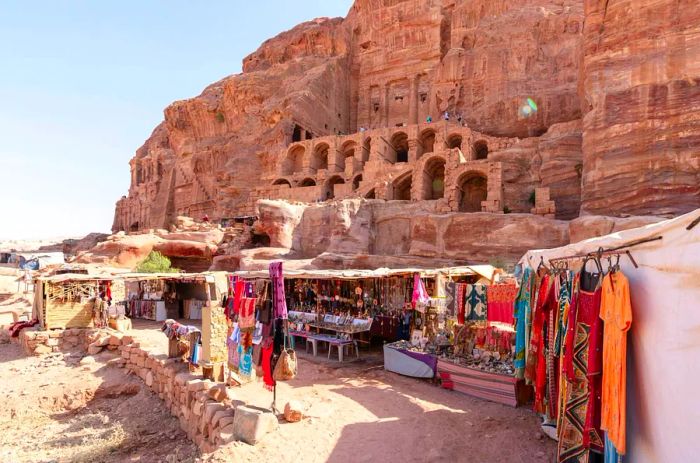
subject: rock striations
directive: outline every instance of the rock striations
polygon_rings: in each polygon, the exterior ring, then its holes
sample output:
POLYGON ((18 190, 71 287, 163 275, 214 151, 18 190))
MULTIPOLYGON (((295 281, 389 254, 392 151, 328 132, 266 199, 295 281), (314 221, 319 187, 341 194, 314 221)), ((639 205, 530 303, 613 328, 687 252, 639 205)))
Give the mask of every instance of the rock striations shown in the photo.
MULTIPOLYGON (((675 215, 700 207, 700 29, 700 10, 688 1, 632 0, 356 0, 345 18, 318 18, 269 39, 243 61, 243 72, 210 85, 198 97, 173 103, 164 110, 165 118, 131 160, 131 184, 128 194, 117 202, 113 231, 169 228, 178 216, 208 217, 213 221, 258 214, 255 203, 261 199, 282 199, 312 203, 325 200, 361 198, 385 200, 361 207, 376 221, 383 214, 397 216, 398 201, 412 201, 436 216, 422 224, 407 224, 406 255, 450 257, 453 252, 443 235, 468 231, 471 211, 475 221, 500 229, 516 223, 515 228, 546 223, 560 242, 561 221, 585 215, 675 215), (503 213, 518 212, 518 217, 484 217, 503 213), (535 214, 540 218, 525 219, 519 214, 535 214)), ((328 236, 312 238, 302 246, 320 246, 318 252, 328 252, 328 236)), ((520 250, 505 233, 505 255, 520 250)), ((384 246, 380 236, 357 246, 384 246)), ((534 247, 552 243, 535 240, 534 247)))

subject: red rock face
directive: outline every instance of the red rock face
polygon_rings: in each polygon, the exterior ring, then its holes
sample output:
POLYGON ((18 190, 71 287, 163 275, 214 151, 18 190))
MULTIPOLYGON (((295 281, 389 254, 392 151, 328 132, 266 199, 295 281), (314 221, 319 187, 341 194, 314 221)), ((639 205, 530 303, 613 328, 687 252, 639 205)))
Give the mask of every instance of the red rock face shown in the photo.
POLYGON ((583 127, 583 208, 586 212, 602 214, 682 214, 700 206, 700 73, 700 9, 696 1, 646 0, 585 1, 584 58, 581 79, 585 115, 583 127))
MULTIPOLYGON (((212 220, 254 214, 256 200, 274 196, 268 187, 288 184, 295 189, 304 179, 278 179, 280 158, 296 140, 313 146, 318 138, 350 135, 363 142, 370 131, 374 138, 365 160, 375 171, 353 172, 354 178, 336 166, 301 165, 289 170, 310 171, 324 181, 345 175, 344 186, 335 187, 339 199, 362 195, 390 199, 391 181, 398 168, 387 169, 387 179, 375 176, 385 165, 375 161, 392 141, 374 135, 380 130, 394 129, 399 125, 422 131, 428 117, 437 122, 445 111, 490 142, 489 160, 497 163, 502 193, 489 191, 487 211, 537 212, 550 215, 547 201, 554 201, 557 218, 575 219, 581 210, 599 214, 676 214, 700 206, 700 111, 700 11, 692 1, 650 0, 521 0, 357 0, 345 18, 322 18, 306 22, 263 43, 259 49, 244 59, 243 72, 210 85, 198 97, 173 103, 164 112, 165 118, 132 159, 130 193, 117 202, 113 230, 133 230, 168 227, 179 214, 212 220), (548 188, 549 198, 534 205, 531 195, 540 188, 548 188), (372 189, 352 187, 354 180, 375 183, 372 189)), ((325 159, 344 158, 343 146, 331 145, 325 159)), ((422 132, 408 139, 408 152, 418 151, 422 132)), ((458 210, 446 198, 445 210, 458 210)), ((360 143, 355 148, 357 158, 365 147, 360 143)), ((319 194, 331 189, 318 183, 319 194)))

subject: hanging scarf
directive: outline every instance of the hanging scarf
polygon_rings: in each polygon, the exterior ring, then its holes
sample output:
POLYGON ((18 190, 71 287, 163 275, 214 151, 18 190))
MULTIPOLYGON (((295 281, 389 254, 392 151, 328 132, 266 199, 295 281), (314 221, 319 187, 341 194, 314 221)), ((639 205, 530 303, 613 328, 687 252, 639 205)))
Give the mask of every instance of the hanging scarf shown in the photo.
POLYGON ((273 343, 269 338, 262 346, 262 353, 261 355, 262 359, 263 379, 264 387, 271 391, 276 384, 272 374, 272 363, 273 347, 273 343))
POLYGON ((428 305, 429 299, 425 286, 421 278, 420 279, 420 274, 416 272, 414 275, 414 281, 412 299, 412 306, 415 310, 418 304, 424 305, 428 305))
POLYGON ((241 301, 239 317, 239 321, 238 321, 240 329, 250 329, 255 327, 255 305, 256 299, 244 297, 241 301))
POLYGON ((528 315, 531 310, 530 303, 534 280, 531 268, 526 268, 523 274, 519 291, 514 306, 514 317, 516 321, 516 334, 514 364, 516 371, 516 377, 523 379, 526 362, 526 334, 528 315))
POLYGON ((272 281, 273 291, 273 299, 275 318, 287 319, 287 310, 284 286, 283 269, 283 262, 271 262, 269 265, 269 274, 272 281))

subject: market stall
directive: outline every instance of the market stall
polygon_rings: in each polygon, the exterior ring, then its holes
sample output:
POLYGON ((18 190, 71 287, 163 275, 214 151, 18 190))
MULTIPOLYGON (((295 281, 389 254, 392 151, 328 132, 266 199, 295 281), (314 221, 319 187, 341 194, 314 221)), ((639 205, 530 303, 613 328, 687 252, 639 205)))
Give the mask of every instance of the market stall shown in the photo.
POLYGON ((38 277, 35 282, 35 298, 33 304, 33 318, 37 319, 43 329, 53 329, 103 327, 108 325, 110 319, 125 315, 112 302, 115 298, 120 298, 124 293, 124 283, 122 279, 106 275, 63 274, 45 277, 38 277))
POLYGON ((167 319, 180 319, 201 320, 203 308, 211 305, 212 301, 216 302, 218 297, 214 283, 214 273, 166 273, 164 274, 129 274, 124 277, 126 281, 126 298, 122 302, 129 317, 158 321, 163 321, 167 319))
POLYGON ((558 461, 616 461, 624 453, 624 460, 638 462, 676 462, 697 460, 697 385, 700 350, 697 335, 700 324, 698 273, 700 258, 700 209, 683 216, 655 224, 584 241, 555 249, 530 251, 521 260, 521 288, 516 303, 516 368, 519 374, 535 386, 535 409, 544 419, 543 429, 558 441, 558 461))

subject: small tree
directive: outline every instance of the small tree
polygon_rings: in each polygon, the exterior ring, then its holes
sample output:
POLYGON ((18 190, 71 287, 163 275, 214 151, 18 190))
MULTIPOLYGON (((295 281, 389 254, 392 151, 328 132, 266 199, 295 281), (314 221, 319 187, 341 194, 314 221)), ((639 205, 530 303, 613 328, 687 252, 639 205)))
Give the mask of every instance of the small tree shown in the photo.
POLYGON ((145 259, 138 264, 136 270, 141 273, 174 273, 179 272, 179 270, 171 267, 171 260, 157 251, 151 251, 145 259))

